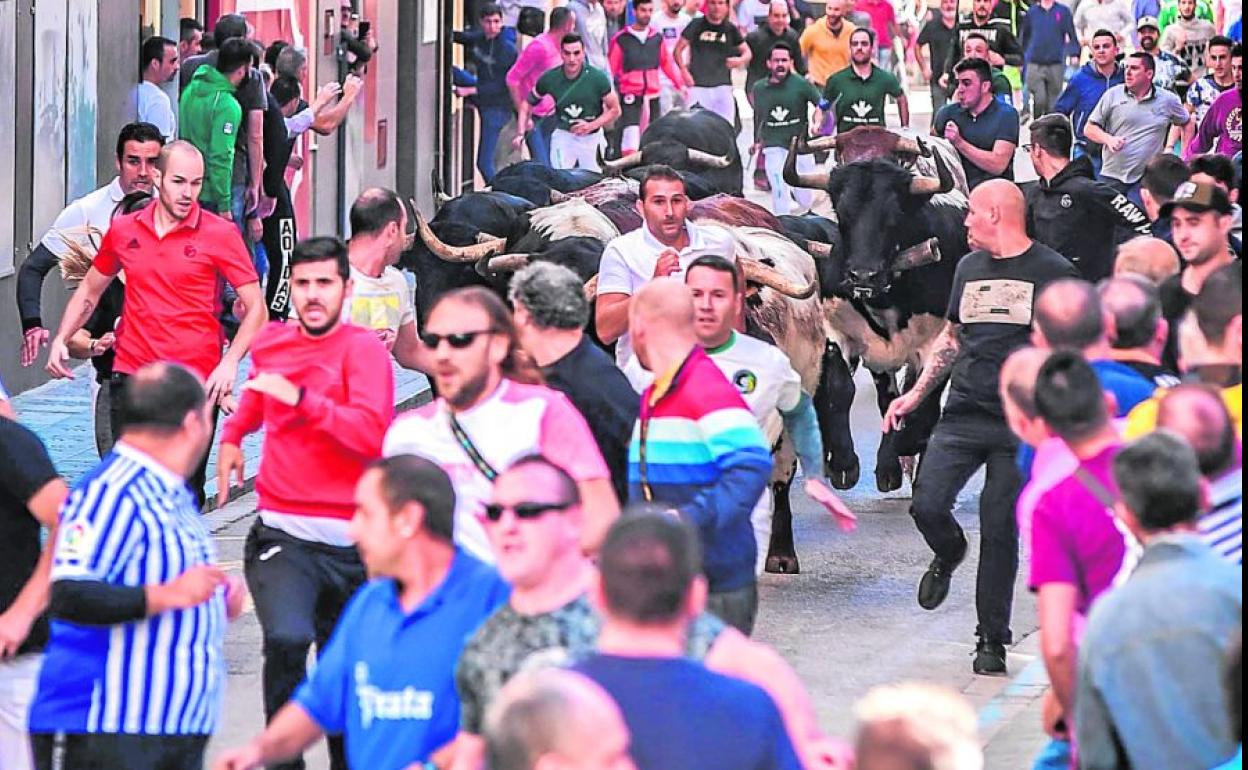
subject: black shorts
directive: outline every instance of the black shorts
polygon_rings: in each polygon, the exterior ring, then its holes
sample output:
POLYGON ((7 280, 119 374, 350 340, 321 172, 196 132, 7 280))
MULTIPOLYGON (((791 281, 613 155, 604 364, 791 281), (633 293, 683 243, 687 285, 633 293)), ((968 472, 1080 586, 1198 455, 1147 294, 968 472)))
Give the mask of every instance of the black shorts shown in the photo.
POLYGON ((204 754, 209 738, 205 735, 168 735, 84 734, 56 732, 31 734, 35 770, 179 770, 202 770, 204 754))

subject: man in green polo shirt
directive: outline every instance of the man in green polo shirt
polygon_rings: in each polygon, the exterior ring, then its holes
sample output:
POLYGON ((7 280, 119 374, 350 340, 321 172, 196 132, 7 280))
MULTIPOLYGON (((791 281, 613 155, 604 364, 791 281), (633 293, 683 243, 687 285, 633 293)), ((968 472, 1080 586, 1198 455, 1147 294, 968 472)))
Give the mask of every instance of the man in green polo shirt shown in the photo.
MULTIPOLYGON (((781 215, 790 213, 794 196, 800 209, 809 209, 813 200, 812 191, 804 189, 793 190, 784 182, 782 173, 792 139, 796 137, 805 137, 808 133, 808 114, 811 106, 816 107, 816 121, 818 122, 819 91, 808 81, 793 72, 795 56, 793 48, 786 42, 781 41, 772 46, 766 62, 768 77, 755 84, 752 90, 755 119, 755 136, 754 155, 761 151, 772 193, 773 214, 781 215)), ((814 171, 815 161, 812 155, 798 155, 796 163, 799 172, 806 173, 814 171)))
POLYGON ((860 126, 885 126, 885 99, 892 96, 897 102, 902 128, 908 128, 910 123, 908 100, 900 83, 894 75, 875 65, 875 32, 868 26, 854 30, 850 38, 850 66, 830 77, 825 84, 823 98, 835 120, 837 132, 843 133, 860 126))
POLYGON ((606 73, 585 63, 584 41, 578 35, 570 34, 562 38, 560 46, 562 65, 548 71, 539 78, 527 100, 521 103, 518 118, 519 134, 523 136, 529 127, 529 118, 532 107, 548 96, 554 100, 557 124, 552 134, 550 146, 550 165, 557 169, 583 168, 597 172, 601 170, 598 164, 599 149, 605 145, 603 128, 613 123, 622 114, 619 100, 606 73))

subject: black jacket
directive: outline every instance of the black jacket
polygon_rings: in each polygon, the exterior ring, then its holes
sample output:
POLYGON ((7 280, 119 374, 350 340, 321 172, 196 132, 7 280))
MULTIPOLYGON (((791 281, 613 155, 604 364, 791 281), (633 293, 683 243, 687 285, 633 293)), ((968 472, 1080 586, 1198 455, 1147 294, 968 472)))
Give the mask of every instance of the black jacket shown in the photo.
POLYGON ((1117 246, 1130 238, 1150 234, 1150 223, 1146 214, 1125 196, 1095 178, 1090 158, 1082 157, 1072 162, 1050 181, 1042 180, 1028 191, 1027 229, 1030 236, 1071 260, 1086 280, 1095 282, 1111 275, 1117 246))

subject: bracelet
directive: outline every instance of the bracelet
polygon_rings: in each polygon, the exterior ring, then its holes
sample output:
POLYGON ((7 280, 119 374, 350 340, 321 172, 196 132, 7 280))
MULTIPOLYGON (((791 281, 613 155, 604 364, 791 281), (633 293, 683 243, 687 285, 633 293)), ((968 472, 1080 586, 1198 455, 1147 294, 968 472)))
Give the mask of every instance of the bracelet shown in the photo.
POLYGON ((91 338, 88 349, 90 354, 94 356, 96 352, 96 347, 98 342, 98 338, 91 338))

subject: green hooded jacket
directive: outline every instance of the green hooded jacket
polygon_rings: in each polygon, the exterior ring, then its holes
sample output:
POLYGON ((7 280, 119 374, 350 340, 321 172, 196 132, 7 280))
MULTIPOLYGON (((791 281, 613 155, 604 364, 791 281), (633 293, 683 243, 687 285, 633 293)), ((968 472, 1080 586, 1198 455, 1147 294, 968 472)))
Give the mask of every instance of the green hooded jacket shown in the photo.
POLYGON ((179 126, 181 137, 197 147, 203 155, 205 171, 200 202, 220 213, 230 212, 231 208, 231 189, 236 141, 242 118, 242 109, 234 96, 235 86, 214 66, 204 65, 199 68, 182 94, 179 104, 179 126))

